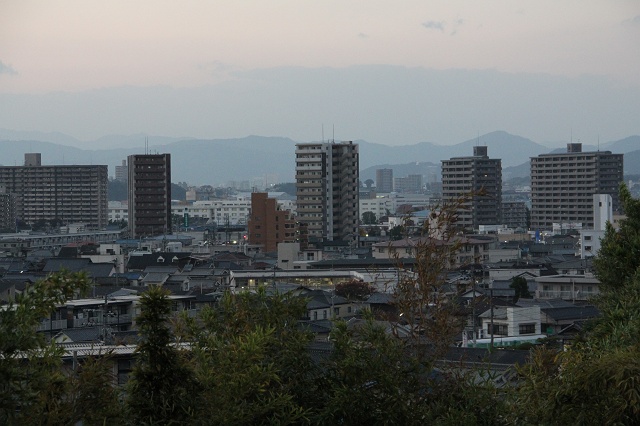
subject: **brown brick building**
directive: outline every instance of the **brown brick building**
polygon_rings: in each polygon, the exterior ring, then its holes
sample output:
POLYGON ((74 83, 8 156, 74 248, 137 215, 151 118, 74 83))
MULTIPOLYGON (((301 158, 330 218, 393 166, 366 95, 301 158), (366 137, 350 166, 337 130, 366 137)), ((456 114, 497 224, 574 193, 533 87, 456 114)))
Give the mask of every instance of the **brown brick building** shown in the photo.
POLYGON ((275 198, 268 198, 268 193, 251 193, 251 213, 248 222, 248 236, 249 244, 262 246, 265 252, 273 252, 277 250, 277 244, 281 242, 296 242, 296 237, 295 220, 289 211, 280 210, 275 198))

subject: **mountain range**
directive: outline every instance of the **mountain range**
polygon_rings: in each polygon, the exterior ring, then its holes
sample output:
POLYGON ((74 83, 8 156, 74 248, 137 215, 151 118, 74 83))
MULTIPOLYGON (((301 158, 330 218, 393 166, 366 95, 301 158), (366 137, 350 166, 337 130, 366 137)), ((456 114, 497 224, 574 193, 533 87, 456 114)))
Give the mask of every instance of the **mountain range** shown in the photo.
MULTIPOLYGON (((120 165, 127 155, 145 153, 172 153, 172 181, 199 185, 205 184, 218 185, 233 180, 240 181, 266 178, 271 183, 294 181, 295 153, 295 144, 300 142, 284 137, 247 136, 243 138, 206 140, 200 139, 137 135, 121 136, 106 136, 92 143, 106 148, 100 149, 85 149, 69 146, 78 140, 60 133, 21 132, 0 129, 0 165, 23 165, 25 152, 41 152, 43 164, 105 164, 109 166, 109 174, 114 175, 116 165, 120 165)), ((439 145, 423 142, 411 145, 391 146, 371 143, 363 140, 353 141, 359 144, 361 180, 375 179, 375 168, 393 168, 395 177, 409 174, 440 175, 440 160, 460 156, 472 155, 474 145, 487 145, 490 158, 502 158, 504 178, 528 176, 528 161, 530 157, 554 151, 554 148, 548 147, 525 138, 502 131, 496 131, 453 145, 439 145)), ((625 154, 625 174, 640 174, 640 136, 634 135, 621 140, 603 143, 598 146, 583 144, 583 151, 607 150, 625 154)))

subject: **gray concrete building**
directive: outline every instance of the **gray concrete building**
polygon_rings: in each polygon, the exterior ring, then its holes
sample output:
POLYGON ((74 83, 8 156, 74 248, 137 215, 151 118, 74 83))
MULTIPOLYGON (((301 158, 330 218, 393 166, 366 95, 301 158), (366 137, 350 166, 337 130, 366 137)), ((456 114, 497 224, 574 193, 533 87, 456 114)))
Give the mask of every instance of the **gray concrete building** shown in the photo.
POLYGON ((148 237, 172 233, 171 214, 171 154, 140 154, 128 156, 128 223, 131 238, 148 237))
POLYGON ((50 224, 63 225, 82 223, 89 229, 104 229, 107 224, 107 194, 108 174, 107 165, 41 165, 41 153, 27 153, 25 157, 25 166, 0 166, 0 186, 5 187, 5 193, 15 195, 15 219, 32 225, 40 221, 46 221, 50 224))
POLYGON ((510 228, 520 228, 527 229, 528 215, 526 204, 524 201, 502 201, 502 224, 510 228))
POLYGON ((464 209, 459 210, 457 225, 467 229, 477 229, 479 225, 494 225, 502 223, 501 201, 502 197, 502 168, 500 159, 492 159, 487 156, 487 146, 475 146, 473 150, 473 156, 463 157, 456 157, 442 161, 442 200, 446 203, 456 202, 461 197, 466 197, 470 194, 482 191, 484 195, 472 197, 464 203, 464 209))
POLYGON ((357 242, 358 234, 359 208, 358 184, 359 178, 359 160, 358 145, 350 141, 338 143, 308 143, 296 145, 296 172, 297 220, 305 230, 308 241, 347 241, 351 243, 357 242))
POLYGON ((381 193, 389 193, 393 191, 393 169, 384 168, 382 169, 376 169, 376 192, 381 193))
POLYGON ((613 211, 620 212, 618 192, 619 186, 623 179, 623 154, 614 154, 608 151, 582 152, 582 143, 570 143, 567 147, 567 152, 546 154, 531 158, 531 228, 535 230, 551 230, 554 223, 563 224, 581 223, 584 228, 594 228, 593 194, 611 194, 613 211))

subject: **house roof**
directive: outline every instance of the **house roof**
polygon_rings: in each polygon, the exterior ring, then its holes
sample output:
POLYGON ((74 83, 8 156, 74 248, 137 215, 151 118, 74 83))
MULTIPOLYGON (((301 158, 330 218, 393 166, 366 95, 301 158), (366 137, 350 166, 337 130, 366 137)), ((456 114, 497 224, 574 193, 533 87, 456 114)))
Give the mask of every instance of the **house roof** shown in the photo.
POLYGON ((395 301, 395 297, 392 295, 394 294, 378 292, 374 292, 367 298, 366 302, 370 304, 393 304, 395 301))
POLYGON ((556 321, 576 320, 584 320, 594 318, 600 316, 600 311, 595 306, 587 305, 585 306, 557 307, 558 308, 544 308, 540 310, 546 314, 546 315, 556 321))
POLYGON ((300 296, 310 299, 307 304, 307 309, 318 309, 327 308, 332 306, 345 304, 349 303, 346 298, 339 296, 323 290, 316 290, 301 291, 300 296))
POLYGON ((63 270, 63 269, 72 272, 76 272, 85 271, 87 267, 91 262, 91 260, 87 258, 51 258, 47 260, 42 272, 50 273, 48 272, 57 272, 63 270))
POLYGON ((56 334, 55 338, 59 339, 63 339, 61 343, 69 343, 92 342, 97 342, 101 340, 100 331, 101 333, 101 327, 81 327, 79 328, 74 328, 66 329, 56 334), (67 339, 63 338, 66 336, 67 339))
POLYGON ((373 245, 374 248, 379 248, 390 247, 395 248, 412 247, 431 244, 438 245, 462 243, 460 244, 485 244, 490 243, 495 240, 493 238, 471 237, 463 237, 455 236, 450 241, 446 241, 428 237, 408 238, 404 238, 399 240, 379 243, 373 245))
POLYGON ((110 263, 91 263, 86 266, 84 270, 87 272, 90 277, 95 278, 102 278, 110 276, 114 269, 114 265, 110 263))
POLYGON ((144 270, 148 267, 155 266, 179 266, 171 263, 174 257, 178 259, 180 264, 184 263, 184 259, 190 259, 190 252, 155 252, 153 253, 143 253, 129 256, 127 264, 127 269, 144 270))
POLYGON ((561 299, 524 299, 520 298, 517 303, 517 306, 526 307, 536 306, 540 306, 541 310, 545 308, 554 308, 571 307, 576 306, 572 303, 561 299))
POLYGON ((153 273, 147 273, 143 279, 142 280, 143 285, 147 285, 150 283, 165 283, 169 277, 169 274, 160 272, 155 272, 153 273))

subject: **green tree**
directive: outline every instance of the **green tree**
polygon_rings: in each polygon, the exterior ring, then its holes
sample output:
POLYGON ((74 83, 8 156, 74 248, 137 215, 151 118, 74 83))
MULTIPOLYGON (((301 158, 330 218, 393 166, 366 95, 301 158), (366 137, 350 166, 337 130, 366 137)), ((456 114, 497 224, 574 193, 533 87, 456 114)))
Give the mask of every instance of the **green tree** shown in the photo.
POLYGON ((171 312, 171 303, 168 290, 153 286, 141 298, 141 314, 136 318, 142 340, 137 349, 136 363, 131 375, 128 387, 127 407, 134 424, 187 424, 193 413, 195 396, 198 392, 193 373, 185 361, 185 354, 175 346, 175 340, 169 324, 171 312))
POLYGON ((628 281, 634 276, 640 265, 640 200, 634 199, 625 184, 621 184, 619 196, 626 218, 619 223, 619 230, 614 229, 611 223, 607 223, 605 235, 601 242, 601 248, 593 260, 593 264, 600 283, 600 290, 606 293, 611 293, 628 285, 628 281))
POLYGON ((390 229, 389 234, 390 239, 393 241, 401 240, 405 235, 405 227, 401 226, 402 225, 397 225, 390 229))
MULTIPOLYGON (((0 310, 0 424, 41 424, 57 422, 61 424, 70 424, 90 418, 83 413, 88 407, 73 389, 76 385, 86 390, 97 383, 105 383, 104 392, 93 392, 103 396, 112 394, 113 388, 109 387, 110 382, 107 375, 97 371, 90 375, 82 373, 76 375, 72 372, 65 374, 62 362, 63 349, 47 341, 44 334, 36 331, 43 319, 49 319, 56 307, 88 289, 90 282, 86 275, 82 273, 59 272, 51 275, 37 282, 0 310)), ((105 416, 99 423, 110 417, 106 410, 105 416)), ((106 398, 103 402, 113 401, 106 398)), ((96 410, 96 417, 101 415, 96 410)), ((96 363, 101 366, 107 365, 96 363)))
POLYGON ((337 322, 332 338, 334 350, 325 367, 325 381, 323 387, 324 401, 314 420, 314 424, 421 424, 425 414, 425 397, 429 368, 419 363, 416 357, 409 356, 408 348, 403 341, 388 333, 384 325, 375 321, 370 313, 365 313, 364 320, 356 326, 349 327, 345 321, 337 322))
POLYGON ((193 420, 196 423, 217 425, 240 424, 297 424, 306 422, 317 397, 318 381, 317 371, 310 359, 308 348, 312 335, 299 327, 298 321, 306 312, 306 304, 303 299, 289 295, 267 294, 265 288, 260 288, 256 293, 226 294, 218 306, 204 309, 197 319, 184 318, 180 337, 192 342, 193 364, 200 391, 197 396, 198 410, 193 420))
POLYGON ((375 213, 374 213, 370 211, 367 211, 362 214, 362 220, 365 225, 373 225, 377 223, 377 219, 375 213))
POLYGON ((528 289, 528 285, 527 280, 523 277, 519 276, 517 277, 513 277, 509 286, 511 288, 515 289, 515 302, 521 298, 530 298, 532 297, 528 289))

